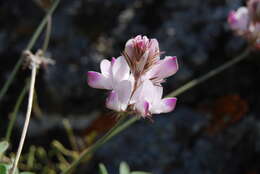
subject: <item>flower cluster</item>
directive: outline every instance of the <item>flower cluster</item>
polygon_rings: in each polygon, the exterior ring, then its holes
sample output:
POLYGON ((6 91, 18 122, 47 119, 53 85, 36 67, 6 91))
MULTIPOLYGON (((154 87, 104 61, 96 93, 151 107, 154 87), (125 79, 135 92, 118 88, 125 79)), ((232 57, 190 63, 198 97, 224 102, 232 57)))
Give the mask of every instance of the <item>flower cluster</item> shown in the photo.
POLYGON ((114 58, 110 61, 106 59, 102 60, 100 65, 101 73, 92 71, 87 72, 89 86, 95 88, 111 90, 106 100, 106 107, 119 112, 133 112, 144 117, 148 117, 153 114, 166 113, 171 111, 175 108, 176 102, 176 98, 162 98, 163 90, 161 83, 165 81, 166 78, 176 73, 178 69, 177 57, 166 56, 164 59, 160 59, 161 53, 159 49, 159 45, 157 39, 149 39, 145 36, 138 35, 134 38, 127 41, 125 48, 121 56, 117 58, 114 58))
POLYGON ((248 0, 247 2, 247 6, 245 7, 241 7, 236 11, 231 11, 229 14, 228 18, 228 22, 232 30, 233 30, 239 35, 244 37, 245 38, 252 44, 257 48, 260 48, 260 0, 248 0))

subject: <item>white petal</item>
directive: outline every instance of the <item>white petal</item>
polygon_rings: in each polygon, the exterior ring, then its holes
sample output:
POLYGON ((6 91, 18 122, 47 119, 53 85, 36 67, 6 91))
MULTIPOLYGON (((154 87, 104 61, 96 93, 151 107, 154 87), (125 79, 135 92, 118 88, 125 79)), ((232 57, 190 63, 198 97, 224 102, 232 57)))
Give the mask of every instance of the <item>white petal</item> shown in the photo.
POLYGON ((116 91, 118 95, 118 99, 120 106, 121 111, 125 111, 126 110, 129 103, 130 98, 132 89, 132 85, 130 81, 126 80, 122 81, 117 85, 117 86, 115 90, 116 91))
POLYGON ((122 80, 125 80, 129 78, 130 70, 130 69, 124 57, 123 56, 119 56, 121 57, 118 57, 112 67, 112 71, 114 80, 116 80, 118 82, 122 80))
POLYGON ((111 62, 109 60, 105 59, 103 59, 100 64, 100 66, 101 72, 104 76, 109 77, 110 75, 111 62))
POLYGON ((114 90, 110 92, 110 93, 107 99, 106 104, 107 108, 120 112, 118 111, 124 111, 126 110, 129 103, 130 97, 131 95, 132 85, 130 81, 125 80, 118 83, 118 84, 114 90))
POLYGON ((106 107, 112 110, 118 111, 119 113, 120 109, 120 106, 118 98, 118 95, 114 90, 110 92, 109 95, 106 100, 106 107))
POLYGON ((136 103, 138 103, 140 101, 144 101, 144 100, 150 103, 151 104, 155 102, 160 101, 163 92, 163 88, 158 86, 153 85, 153 84, 150 80, 146 80, 141 83, 141 84, 134 93, 131 99, 131 104, 136 103))
POLYGON ((92 71, 89 71, 87 74, 87 81, 88 85, 94 88, 103 89, 112 89, 111 81, 106 77, 104 76, 100 73, 92 71))

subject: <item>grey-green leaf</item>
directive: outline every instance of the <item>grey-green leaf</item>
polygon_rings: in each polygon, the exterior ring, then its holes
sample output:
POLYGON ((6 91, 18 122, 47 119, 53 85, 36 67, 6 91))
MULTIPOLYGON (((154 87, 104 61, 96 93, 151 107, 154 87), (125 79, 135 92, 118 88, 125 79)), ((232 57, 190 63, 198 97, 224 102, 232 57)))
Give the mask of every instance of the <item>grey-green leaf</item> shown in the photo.
POLYGON ((100 163, 99 166, 99 173, 102 174, 108 174, 108 172, 104 164, 100 163))
POLYGON ((152 173, 140 171, 134 171, 130 173, 133 174, 150 174, 152 173))
POLYGON ((1 142, 0 143, 0 154, 4 153, 8 148, 9 144, 7 141, 3 141, 1 142))
POLYGON ((130 169, 127 163, 125 162, 121 162, 120 165, 120 169, 119 170, 120 174, 130 174, 130 169))

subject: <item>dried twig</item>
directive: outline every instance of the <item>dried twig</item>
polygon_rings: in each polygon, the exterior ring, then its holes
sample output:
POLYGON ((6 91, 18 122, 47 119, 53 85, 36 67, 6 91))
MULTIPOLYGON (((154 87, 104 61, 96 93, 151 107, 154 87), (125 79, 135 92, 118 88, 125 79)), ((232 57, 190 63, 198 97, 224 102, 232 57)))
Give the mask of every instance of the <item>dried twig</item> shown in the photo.
POLYGON ((41 65, 53 64, 54 62, 54 61, 48 58, 44 58, 40 49, 35 55, 33 54, 28 50, 25 50, 23 54, 26 63, 32 71, 31 73, 31 77, 29 93, 28 105, 26 115, 26 117, 22 133, 18 149, 14 163, 14 164, 10 172, 10 174, 14 174, 18 164, 23 147, 25 139, 29 124, 32 108, 33 100, 33 96, 35 84, 36 74, 37 74, 37 70, 40 66, 41 65))

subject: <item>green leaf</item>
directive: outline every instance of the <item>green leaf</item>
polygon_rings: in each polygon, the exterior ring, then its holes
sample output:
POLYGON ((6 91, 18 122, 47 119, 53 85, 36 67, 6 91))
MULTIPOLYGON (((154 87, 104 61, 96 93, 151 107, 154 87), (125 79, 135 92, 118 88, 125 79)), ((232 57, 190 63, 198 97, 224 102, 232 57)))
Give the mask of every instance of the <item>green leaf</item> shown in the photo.
MULTIPOLYGON (((0 167, 4 167, 6 170, 6 174, 8 174, 12 167, 12 165, 10 164, 0 163, 0 167)), ((17 169, 16 168, 15 174, 19 174, 19 170, 17 169)), ((1 172, 1 168, 0 170, 0 174, 3 174, 1 172)), ((4 172, 4 174, 5 174, 5 173, 4 172)))
POLYGON ((28 172, 22 172, 19 174, 34 174, 36 173, 28 172))
POLYGON ((8 170, 6 166, 2 164, 0 164, 0 174, 7 174, 8 172, 8 170))
POLYGON ((133 174, 150 174, 152 173, 140 171, 134 171, 130 173, 133 174))
POLYGON ((8 148, 9 144, 7 141, 3 141, 1 142, 0 143, 0 154, 4 153, 8 148))
POLYGON ((102 174, 108 174, 108 172, 104 164, 100 163, 99 166, 99 173, 102 174))
POLYGON ((121 162, 120 165, 120 169, 119 170, 120 174, 130 174, 130 169, 127 163, 125 162, 121 162))

